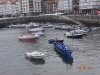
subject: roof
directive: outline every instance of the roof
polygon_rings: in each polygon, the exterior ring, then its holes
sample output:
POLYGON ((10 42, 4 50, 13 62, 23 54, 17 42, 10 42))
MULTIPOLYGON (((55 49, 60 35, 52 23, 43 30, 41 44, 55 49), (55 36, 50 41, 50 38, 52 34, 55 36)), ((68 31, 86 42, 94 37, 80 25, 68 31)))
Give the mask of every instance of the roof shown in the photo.
POLYGON ((8 1, 10 1, 11 4, 16 4, 14 3, 21 1, 19 0, 3 0, 5 1, 2 1, 1 0, 0 5, 6 5, 8 1))

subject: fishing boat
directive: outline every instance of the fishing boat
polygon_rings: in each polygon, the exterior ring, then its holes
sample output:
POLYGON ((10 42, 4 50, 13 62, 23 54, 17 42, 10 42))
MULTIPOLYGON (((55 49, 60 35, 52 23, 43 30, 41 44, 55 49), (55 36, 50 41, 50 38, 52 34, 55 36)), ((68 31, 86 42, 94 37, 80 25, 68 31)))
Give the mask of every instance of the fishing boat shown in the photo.
POLYGON ((43 57, 45 54, 41 52, 37 51, 32 51, 34 52, 27 52, 24 54, 25 58, 29 58, 30 60, 33 59, 43 59, 43 57))
POLYGON ((72 55, 71 57, 72 52, 67 46, 60 42, 54 42, 54 49, 60 53, 64 56, 69 59, 72 59, 72 55))
POLYGON ((38 36, 32 35, 24 35, 19 37, 18 36, 19 41, 36 41, 37 37, 38 36))

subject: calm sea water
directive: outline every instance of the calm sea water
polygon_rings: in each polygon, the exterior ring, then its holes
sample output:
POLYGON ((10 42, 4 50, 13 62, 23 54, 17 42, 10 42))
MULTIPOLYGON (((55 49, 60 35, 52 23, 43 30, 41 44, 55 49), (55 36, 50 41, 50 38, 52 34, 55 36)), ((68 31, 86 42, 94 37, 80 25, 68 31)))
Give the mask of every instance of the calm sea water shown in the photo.
POLYGON ((55 30, 54 28, 46 29, 45 30, 45 36, 43 37, 39 37, 36 42, 20 42, 18 39, 19 36, 21 35, 28 34, 28 29, 21 28, 1 28, 0 31, 0 67, 0 75, 100 75, 100 36, 93 36, 93 34, 95 34, 100 33, 100 30, 96 30, 88 33, 88 35, 83 37, 82 39, 69 39, 66 37, 64 37, 64 35, 65 31, 55 30), (73 54, 73 60, 68 60, 64 58, 60 55, 53 49, 53 45, 52 44, 48 44, 48 40, 53 38, 64 39, 64 43, 70 47, 73 51, 72 56, 73 54), (34 50, 40 51, 44 53, 45 53, 44 61, 40 61, 36 60, 32 61, 27 60, 24 58, 24 54, 25 52, 29 52, 36 51, 34 50), (93 69, 88 69, 91 68, 93 69))

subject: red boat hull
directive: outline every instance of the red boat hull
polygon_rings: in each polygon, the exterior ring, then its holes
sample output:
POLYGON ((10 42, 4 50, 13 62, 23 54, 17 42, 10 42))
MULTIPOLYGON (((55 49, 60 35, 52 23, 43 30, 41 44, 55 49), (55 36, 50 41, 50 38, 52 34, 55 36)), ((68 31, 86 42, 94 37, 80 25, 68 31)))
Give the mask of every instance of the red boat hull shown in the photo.
POLYGON ((19 38, 19 41, 36 41, 37 38, 19 38))

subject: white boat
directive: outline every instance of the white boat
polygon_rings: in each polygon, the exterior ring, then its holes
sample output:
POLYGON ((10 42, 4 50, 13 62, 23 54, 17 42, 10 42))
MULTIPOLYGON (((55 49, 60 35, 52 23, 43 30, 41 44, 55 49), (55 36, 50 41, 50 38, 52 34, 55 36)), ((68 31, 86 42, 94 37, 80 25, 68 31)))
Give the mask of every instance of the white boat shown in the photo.
POLYGON ((67 30, 67 27, 66 26, 62 26, 61 29, 62 30, 67 30))
POLYGON ((66 36, 68 37, 66 38, 82 38, 82 35, 84 34, 77 33, 73 31, 69 31, 71 32, 67 32, 63 35, 66 36))
POLYGON ((34 33, 29 34, 32 35, 36 37, 37 39, 40 35, 39 34, 35 33, 34 33))
POLYGON ((42 36, 44 36, 44 32, 40 31, 32 33, 31 34, 42 36))
POLYGON ((12 24, 7 27, 9 28, 26 28, 26 24, 20 24, 14 25, 12 24))
POLYGON ((29 30, 29 33, 41 31, 44 32, 44 29, 42 28, 33 28, 29 30))
POLYGON ((96 30, 100 29, 100 27, 93 27, 90 29, 95 30, 96 30))
POLYGON ((85 30, 83 30, 77 29, 79 30, 74 30, 74 32, 85 35, 89 32, 85 30))
POLYGON ((28 57, 30 59, 43 59, 43 57, 45 54, 41 52, 37 51, 33 51, 35 52, 26 52, 24 55, 26 59, 28 57))
POLYGON ((59 26, 55 26, 55 29, 61 29, 61 26, 57 25, 59 26))
POLYGON ((50 24, 46 24, 42 27, 45 28, 52 28, 52 25, 50 24))
POLYGON ((28 28, 34 28, 39 27, 39 24, 31 22, 32 23, 30 23, 25 27, 28 28))
POLYGON ((52 28, 52 26, 49 21, 48 23, 44 24, 43 27, 44 28, 52 28))

